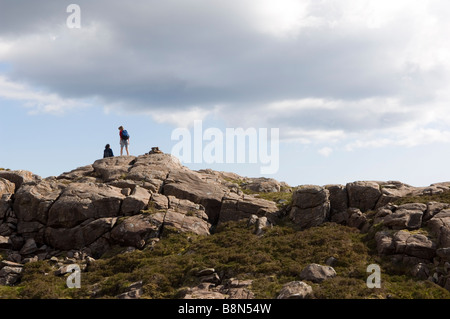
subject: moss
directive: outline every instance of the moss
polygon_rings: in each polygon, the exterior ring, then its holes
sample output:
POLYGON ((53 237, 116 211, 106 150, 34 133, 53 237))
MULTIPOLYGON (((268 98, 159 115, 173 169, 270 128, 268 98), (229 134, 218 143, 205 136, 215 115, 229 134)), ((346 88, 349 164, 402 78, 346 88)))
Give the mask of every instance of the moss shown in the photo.
POLYGON ((2 286, 0 284, 0 299, 18 299, 20 295, 20 290, 22 290, 18 287, 2 286))
POLYGON ((445 289, 429 281, 416 281, 404 275, 402 276, 392 276, 386 275, 385 280, 384 289, 390 298, 401 299, 450 299, 450 293, 445 289))

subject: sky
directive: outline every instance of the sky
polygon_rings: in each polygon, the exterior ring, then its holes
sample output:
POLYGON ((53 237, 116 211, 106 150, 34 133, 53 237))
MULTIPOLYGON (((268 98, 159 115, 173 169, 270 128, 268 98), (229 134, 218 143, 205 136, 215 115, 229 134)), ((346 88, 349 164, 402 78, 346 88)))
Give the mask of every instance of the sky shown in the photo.
POLYGON ((110 143, 115 155, 120 155, 118 128, 122 124, 131 134, 130 154, 143 155, 155 146, 182 159, 182 163, 192 169, 210 168, 251 177, 268 177, 287 182, 290 186, 340 184, 359 180, 400 181, 417 187, 450 180, 447 160, 450 156, 450 44, 448 40, 450 4, 447 0, 169 0, 162 1, 73 0, 0 0, 0 126, 4 136, 0 154, 0 168, 25 169, 43 177, 52 176, 89 164, 102 157, 105 144, 110 143), (245 160, 211 161, 205 156, 213 145, 215 155, 223 153, 223 160, 231 150, 226 147, 227 129, 257 132, 258 148, 235 146, 235 153, 246 152, 245 160), (269 172, 260 169, 266 165, 261 148, 265 141, 274 169, 269 172), (173 152, 181 142, 187 153, 173 152), (261 133, 277 131, 276 135, 261 133), (190 152, 193 158, 183 157, 190 152))

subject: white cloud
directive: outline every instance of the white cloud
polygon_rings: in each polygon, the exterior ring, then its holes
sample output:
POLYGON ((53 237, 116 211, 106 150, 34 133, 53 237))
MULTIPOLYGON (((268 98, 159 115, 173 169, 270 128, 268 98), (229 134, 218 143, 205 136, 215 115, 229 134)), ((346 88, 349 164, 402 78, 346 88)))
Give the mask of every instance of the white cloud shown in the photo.
POLYGON ((333 151, 333 149, 329 147, 324 147, 320 149, 319 148, 318 153, 321 155, 325 157, 327 157, 331 155, 333 151))
POLYGON ((57 114, 61 114, 70 109, 90 106, 87 102, 84 102, 77 99, 66 99, 62 98, 56 94, 51 94, 35 90, 35 89, 24 84, 16 83, 9 80, 3 76, 0 76, 0 98, 11 100, 22 101, 24 106, 30 109, 29 114, 46 113, 57 114))
POLYGON ((450 144, 450 131, 437 129, 416 127, 418 128, 400 131, 395 134, 392 131, 391 134, 384 134, 387 136, 375 138, 366 136, 361 136, 346 144, 344 148, 348 151, 353 151, 359 149, 390 147, 413 147, 423 145, 429 145, 435 143, 439 143, 450 144))
POLYGON ((195 120, 203 120, 209 115, 214 112, 210 110, 205 110, 201 108, 197 107, 192 107, 185 110, 176 110, 169 112, 164 112, 164 110, 160 110, 151 112, 149 112, 153 119, 159 123, 164 123, 171 124, 179 128, 187 128, 193 125, 195 120))

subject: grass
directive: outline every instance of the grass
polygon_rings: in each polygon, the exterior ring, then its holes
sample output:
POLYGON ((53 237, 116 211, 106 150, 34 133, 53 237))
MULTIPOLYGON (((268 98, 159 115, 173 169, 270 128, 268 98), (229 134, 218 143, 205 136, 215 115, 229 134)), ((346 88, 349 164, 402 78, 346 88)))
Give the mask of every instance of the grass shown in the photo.
POLYGON ((394 204, 399 205, 410 203, 421 203, 426 204, 433 201, 443 203, 450 203, 450 190, 446 190, 441 193, 437 194, 428 195, 426 194, 413 196, 413 195, 403 197, 395 201, 394 204))
POLYGON ((113 298, 127 289, 131 283, 142 280, 143 284, 143 298, 178 298, 183 287, 195 286, 200 282, 195 273, 204 268, 214 267, 221 278, 253 279, 251 289, 257 298, 275 298, 283 285, 290 281, 299 280, 299 275, 305 266, 311 263, 325 264, 326 259, 332 256, 337 260, 334 266, 338 276, 318 284, 307 282, 313 287, 314 297, 322 298, 450 298, 450 292, 428 281, 419 281, 409 275, 405 268, 391 266, 388 260, 380 259, 373 248, 368 243, 365 235, 353 228, 330 223, 300 231, 287 221, 267 230, 263 236, 254 235, 251 229, 247 228, 246 222, 230 222, 221 224, 213 235, 205 236, 173 232, 168 232, 152 249, 148 248, 125 253, 123 247, 115 247, 81 273, 81 289, 70 289, 66 287, 66 277, 53 275, 54 270, 48 261, 25 264, 23 281, 15 287, 0 287, 0 298, 92 298, 113 298), (382 270, 382 289, 368 289, 365 283, 368 275, 365 268, 372 263, 378 263, 382 270))

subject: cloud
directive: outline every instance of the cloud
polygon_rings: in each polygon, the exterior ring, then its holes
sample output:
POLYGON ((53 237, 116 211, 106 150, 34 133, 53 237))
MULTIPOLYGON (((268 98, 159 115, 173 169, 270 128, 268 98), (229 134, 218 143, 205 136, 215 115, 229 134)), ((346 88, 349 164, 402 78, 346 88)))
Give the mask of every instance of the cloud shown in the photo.
POLYGON ((406 130, 395 135, 389 135, 382 137, 374 138, 361 136, 360 138, 356 138, 352 141, 345 145, 345 150, 352 151, 359 149, 390 147, 413 147, 421 145, 427 145, 435 143, 450 143, 450 130, 444 130, 428 128, 419 128, 415 130, 406 130))
POLYGON ((195 120, 203 120, 212 112, 195 107, 184 110, 178 110, 174 112, 169 113, 161 112, 153 112, 151 115, 154 120, 160 123, 169 123, 179 128, 187 128, 193 125, 195 120))
POLYGON ((2 77, 0 96, 18 99, 41 112, 59 112, 81 106, 93 98, 110 111, 124 110, 152 116, 155 121, 182 127, 197 119, 205 119, 209 116, 221 117, 231 127, 279 127, 282 140, 304 143, 343 143, 350 149, 373 145, 412 145, 433 140, 448 141, 437 137, 447 130, 437 124, 450 122, 444 108, 448 105, 450 44, 447 40, 449 4, 442 0, 393 1, 381 0, 342 1, 284 0, 243 0, 238 3, 222 0, 145 1, 135 0, 131 6, 116 0, 80 1, 82 29, 68 29, 65 24, 67 4, 49 0, 27 3, 0 0, 0 61, 12 66, 2 77))
POLYGON ((77 108, 90 106, 89 102, 82 101, 75 99, 66 99, 62 98, 56 94, 37 91, 26 85, 9 81, 9 80, 2 76, 0 76, 0 97, 9 100, 22 101, 25 107, 29 108, 29 114, 46 113, 57 114, 61 114, 68 110, 77 108))
POLYGON ((321 155, 325 157, 326 157, 330 156, 333 151, 333 149, 329 147, 324 147, 320 149, 319 148, 318 153, 321 155))

